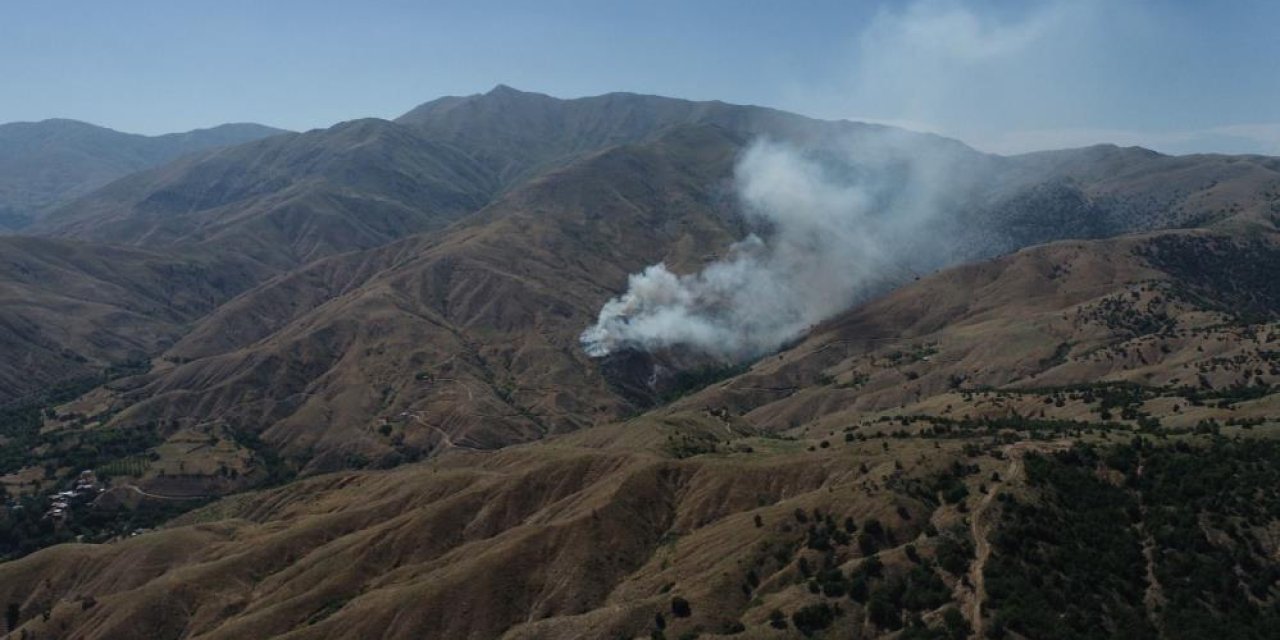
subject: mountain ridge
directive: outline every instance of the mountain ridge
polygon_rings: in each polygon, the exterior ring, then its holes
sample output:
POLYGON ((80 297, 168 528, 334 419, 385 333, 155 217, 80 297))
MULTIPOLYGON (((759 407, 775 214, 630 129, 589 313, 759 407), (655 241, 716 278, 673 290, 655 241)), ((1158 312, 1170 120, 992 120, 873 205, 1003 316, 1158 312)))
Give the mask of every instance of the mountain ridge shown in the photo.
POLYGON ((159 165, 183 155, 214 147, 229 145, 278 134, 281 130, 251 123, 232 123, 180 133, 151 136, 123 133, 81 121, 66 119, 50 119, 42 121, 0 124, 0 229, 18 230, 29 225, 49 209, 135 171, 159 165))

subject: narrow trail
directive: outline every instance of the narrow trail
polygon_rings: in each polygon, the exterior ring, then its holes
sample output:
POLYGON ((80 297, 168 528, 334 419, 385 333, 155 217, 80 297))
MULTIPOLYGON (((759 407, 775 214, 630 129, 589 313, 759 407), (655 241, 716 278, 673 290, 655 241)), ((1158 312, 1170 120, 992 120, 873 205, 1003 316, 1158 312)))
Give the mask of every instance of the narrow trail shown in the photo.
POLYGON ((198 500, 208 498, 204 495, 180 496, 168 496, 146 492, 136 485, 128 484, 121 487, 147 498, 162 500, 183 501, 198 500))
POLYGON ((1020 442, 1004 447, 1004 453, 1011 460, 1001 478, 1001 482, 993 485, 974 510, 970 522, 970 533, 975 545, 975 559, 971 566, 969 577, 973 588, 972 600, 964 606, 973 631, 973 638, 984 638, 984 620, 982 614, 982 606, 986 599, 985 582, 985 567, 991 554, 990 533, 994 525, 991 508, 999 491, 1011 483, 1023 481, 1024 472, 1023 456, 1029 451, 1044 452, 1066 449, 1071 446, 1071 441, 1056 441, 1047 443, 1020 442))
POLYGON ((449 449, 459 449, 471 451, 483 451, 479 448, 455 443, 449 433, 439 426, 431 424, 418 412, 411 414, 416 422, 420 425, 428 428, 439 434, 441 439, 438 443, 449 449))
POLYGON ((970 570, 970 581, 973 586, 973 596, 967 607, 966 616, 970 621, 975 638, 984 638, 982 605, 986 598, 985 583, 985 566, 990 556, 991 546, 988 538, 992 525, 990 521, 990 508, 1001 487, 1019 474, 1021 470, 1021 457, 1015 457, 1010 463, 999 486, 994 484, 974 510, 970 523, 970 533, 975 545, 975 559, 970 570))
MULTIPOLYGON (((1142 540, 1142 554, 1144 558, 1147 584, 1143 600, 1147 616, 1152 625, 1157 630, 1157 637, 1162 638, 1167 637, 1164 625, 1159 613, 1167 603, 1164 595, 1163 588, 1155 572, 1156 562, 1156 544, 1153 536, 1146 526, 1148 519, 1148 507, 1140 490, 1138 494, 1139 506, 1139 520, 1137 528, 1142 540)), ((1140 451, 1138 460, 1137 475, 1142 478, 1145 468, 1145 455, 1140 451)))

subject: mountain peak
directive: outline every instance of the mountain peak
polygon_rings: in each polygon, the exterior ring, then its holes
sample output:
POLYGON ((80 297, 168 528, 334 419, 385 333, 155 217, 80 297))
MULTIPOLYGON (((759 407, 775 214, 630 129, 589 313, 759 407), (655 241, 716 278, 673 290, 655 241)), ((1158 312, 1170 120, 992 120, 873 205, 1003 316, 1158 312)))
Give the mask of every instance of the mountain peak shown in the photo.
POLYGON ((488 96, 509 95, 519 95, 527 93, 514 88, 508 85, 501 83, 493 87, 488 93, 484 94, 488 96))
POLYGON ((496 100, 521 103, 537 101, 552 102, 565 102, 564 100, 547 94, 520 90, 504 84, 499 84, 484 94, 472 98, 477 101, 492 101, 496 100))

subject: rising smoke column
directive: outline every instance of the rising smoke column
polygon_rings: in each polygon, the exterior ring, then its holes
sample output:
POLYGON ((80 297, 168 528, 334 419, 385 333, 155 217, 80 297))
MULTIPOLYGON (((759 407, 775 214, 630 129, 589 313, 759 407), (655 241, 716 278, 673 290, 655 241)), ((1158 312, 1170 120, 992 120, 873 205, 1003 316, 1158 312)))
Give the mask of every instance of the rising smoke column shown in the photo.
POLYGON ((654 350, 678 346, 695 349, 729 362, 743 361, 771 351, 821 321, 845 309, 877 287, 901 277, 904 272, 942 258, 935 236, 926 229, 940 215, 939 196, 958 172, 950 159, 911 134, 879 128, 818 152, 767 140, 754 142, 735 166, 734 186, 749 223, 761 230, 736 244, 725 258, 696 273, 679 276, 658 263, 630 276, 627 291, 603 305, 596 323, 580 335, 585 352, 592 357, 602 357, 624 349, 654 350))

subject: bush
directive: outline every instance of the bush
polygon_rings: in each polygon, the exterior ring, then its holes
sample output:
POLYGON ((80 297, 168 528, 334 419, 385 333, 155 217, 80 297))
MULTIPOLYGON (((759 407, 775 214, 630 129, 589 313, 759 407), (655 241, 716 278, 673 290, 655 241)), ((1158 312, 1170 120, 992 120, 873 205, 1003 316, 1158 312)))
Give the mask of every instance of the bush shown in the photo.
POLYGON ((684 598, 677 596, 672 598, 671 607, 672 614, 676 617, 680 618, 689 617, 691 614, 691 607, 689 602, 684 598))
POLYGON ((803 634, 810 635, 815 632, 829 627, 834 619, 834 612, 830 605, 824 602, 805 606, 793 613, 792 618, 793 625, 803 634))
POLYGON ((957 608, 952 607, 945 610, 943 614, 943 625, 948 637, 952 640, 963 640, 971 634, 972 630, 968 622, 957 608))
POLYGON ((893 630, 901 629, 901 612, 891 599, 887 591, 878 589, 871 594, 867 607, 867 613, 869 620, 879 628, 893 630))
POLYGON ((775 609, 769 614, 770 626, 776 629, 783 629, 787 628, 788 623, 785 615, 781 610, 775 609))

